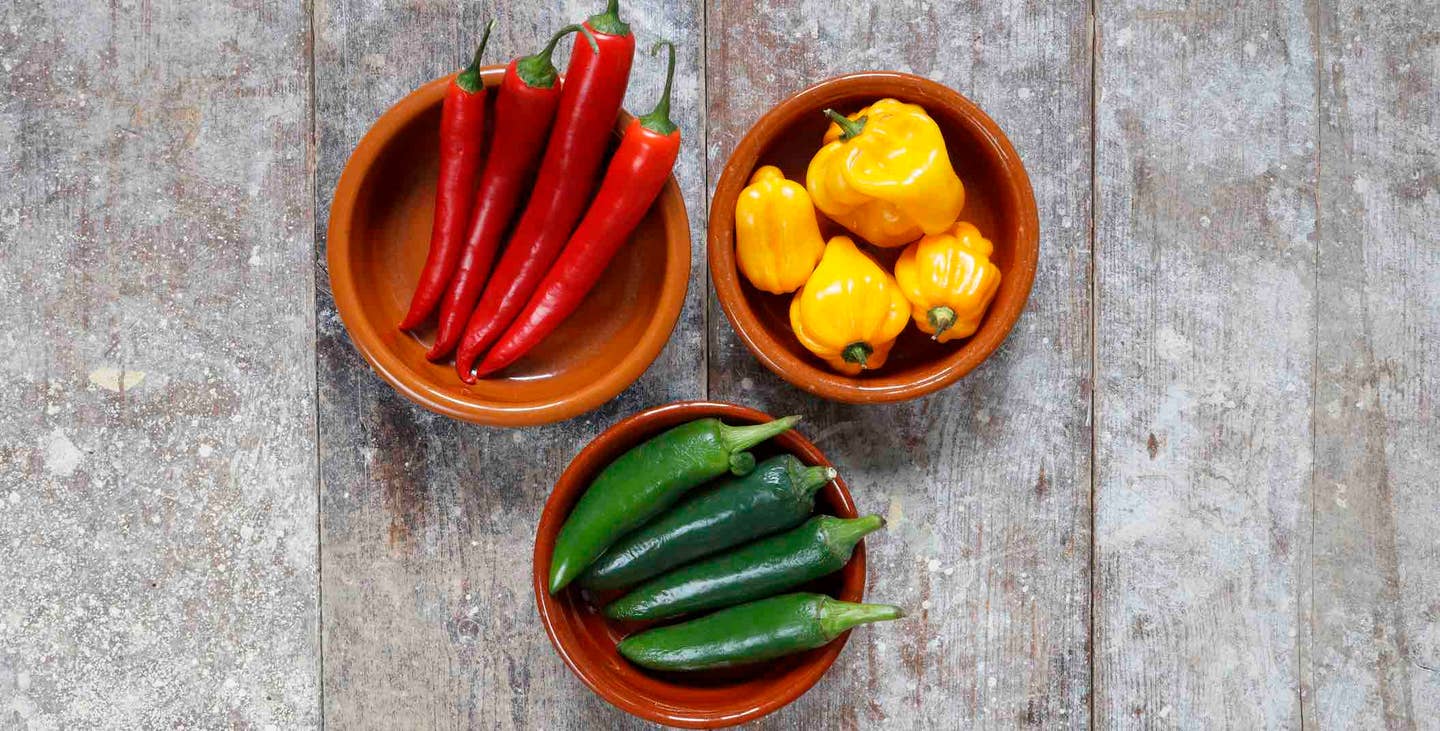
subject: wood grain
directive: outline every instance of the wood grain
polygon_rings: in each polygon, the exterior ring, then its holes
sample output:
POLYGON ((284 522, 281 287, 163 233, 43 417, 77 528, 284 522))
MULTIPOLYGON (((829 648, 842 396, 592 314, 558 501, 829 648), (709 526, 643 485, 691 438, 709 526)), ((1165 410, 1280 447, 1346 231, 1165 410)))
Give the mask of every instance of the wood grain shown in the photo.
MULTIPOLYGON (((662 36, 680 48, 673 115, 688 140, 676 170, 691 214, 696 251, 688 300, 668 347, 637 384, 598 411, 566 423, 520 431, 485 429, 425 413, 390 390, 368 369, 345 335, 324 282, 318 298, 325 720, 339 728, 425 727, 430 728, 611 728, 636 723, 592 694, 565 668, 540 627, 530 592, 530 553, 539 512, 556 476, 585 442, 620 417, 646 407, 704 395, 701 235, 703 231, 703 128, 699 114, 702 10, 693 3, 649 0, 624 3, 623 14, 639 40, 626 108, 649 110, 661 89, 665 64, 644 54, 662 36)), ((497 61, 533 51, 561 24, 579 21, 603 7, 599 2, 372 3, 359 0, 320 0, 315 4, 318 176, 317 266, 324 266, 324 211, 347 156, 374 119, 418 84, 458 67, 469 55, 486 18, 500 21, 486 54, 497 61)))
POLYGON ((1440 217, 1440 169, 1434 143, 1440 127, 1440 9, 1434 2, 1324 2, 1320 16, 1320 200, 1317 315, 1319 343, 1315 393, 1316 458, 1307 614, 1306 720, 1322 728, 1418 728, 1440 719, 1440 546, 1432 526, 1440 507, 1434 476, 1440 473, 1440 403, 1440 252, 1433 226, 1440 217))
POLYGON ((838 663, 812 692, 760 725, 767 728, 958 728, 992 726, 1086 727, 1088 716, 1090 311, 1090 44, 1084 4, 1043 2, 830 4, 715 0, 708 12, 709 172, 712 187, 733 147, 754 121, 783 97, 834 74, 867 69, 897 69, 930 77, 968 95, 997 120, 1025 159, 1039 203, 1042 235, 1041 269, 1026 313, 1003 348, 978 370, 941 394, 899 406, 851 407, 816 400, 766 372, 739 342, 716 302, 710 305, 710 379, 712 396, 780 413, 804 413, 801 429, 827 451, 850 483, 862 511, 886 513, 891 525, 867 543, 872 563, 868 597, 909 607, 911 619, 856 631, 838 663))
POLYGON ((0 728, 312 728, 319 725, 319 683, 311 244, 312 204, 308 191, 307 17, 299 4, 278 2, 162 3, 9 2, 0 7, 0 235, 0 495, 0 728))
POLYGON ((1099 4, 1097 128, 1096 312, 1095 717, 1110 727, 1294 728, 1300 726, 1298 639, 1299 556, 1308 537, 1308 515, 1302 514, 1311 474, 1311 379, 1314 354, 1316 67, 1311 8, 1301 2, 1105 2, 1099 4))

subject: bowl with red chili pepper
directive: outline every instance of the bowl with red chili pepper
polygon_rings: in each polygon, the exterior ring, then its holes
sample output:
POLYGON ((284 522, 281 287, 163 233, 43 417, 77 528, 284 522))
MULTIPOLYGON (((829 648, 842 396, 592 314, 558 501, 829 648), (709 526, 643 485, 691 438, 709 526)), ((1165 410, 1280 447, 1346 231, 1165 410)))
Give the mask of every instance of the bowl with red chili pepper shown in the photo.
MULTIPOLYGON (((1039 252, 1038 211, 1027 172, 1015 149, 995 121, 964 95, 935 81, 900 72, 866 71, 828 79, 790 96, 760 118, 740 141, 725 164, 710 204, 708 230, 708 265, 716 296, 736 335, 765 367, 797 387, 827 399, 852 403, 897 402, 921 397, 953 384, 993 355, 1009 334, 1026 305, 1037 267, 1039 252), (887 97, 923 107, 940 128, 953 168, 963 182, 965 194, 960 220, 972 223, 994 244, 993 261, 1004 274, 979 330, 961 343, 939 343, 913 326, 900 333, 883 366, 854 375, 838 372, 811 353, 796 338, 790 316, 791 296, 761 292, 740 273, 736 253, 736 203, 755 170, 768 165, 778 167, 787 179, 805 184, 808 167, 832 121, 826 109, 848 114, 887 97)), ((866 253, 891 272, 902 248, 866 247, 866 253)), ((850 233, 822 215, 818 222, 825 238, 850 233)))
MULTIPOLYGON (((616 647, 653 623, 608 618, 602 608, 626 592, 618 589, 598 588, 583 578, 555 589, 555 558, 565 550, 564 528, 592 483, 636 446, 678 437, 686 428, 717 418, 755 459, 743 460, 751 470, 789 454, 810 467, 832 468, 824 453, 792 427, 794 418, 778 420, 757 410, 727 403, 695 401, 673 403, 643 411, 617 423, 583 448, 559 478, 541 514, 533 555, 533 589, 542 624, 563 661, 591 689, 614 706, 655 723, 688 728, 714 728, 754 721, 791 703, 818 682, 843 651, 848 633, 817 648, 753 664, 696 671, 648 670, 626 659, 616 647)), ((866 562, 863 542, 838 572, 810 582, 800 589, 845 602, 861 602, 865 591, 866 562)), ((814 496, 814 511, 846 520, 859 516, 844 480, 828 469, 825 483, 814 496)), ((638 466, 658 470, 651 459, 638 466)), ((714 462, 723 471, 725 458, 714 462)))
MULTIPOLYGON (((513 238, 505 223, 521 224, 520 198, 545 198, 546 172, 538 159, 516 161, 516 149, 529 149, 536 158, 543 139, 518 139, 524 127, 512 112, 508 125, 503 97, 478 105, 486 130, 478 160, 465 156, 445 178, 440 147, 448 112, 443 109, 463 73, 437 79, 415 90, 380 117, 354 150, 337 186, 328 226, 327 257, 331 288, 342 321, 357 348, 376 373, 405 397, 439 414, 486 425, 517 427, 554 422, 587 412, 619 394, 644 372, 667 342, 684 301, 690 269, 690 228, 682 196, 673 175, 659 177, 653 203, 641 207, 618 242, 607 242, 610 258, 603 271, 585 272, 588 292, 566 304, 569 315, 501 367, 469 384, 459 377, 451 353, 463 345, 471 317, 463 311, 484 306, 483 294, 502 277, 478 278, 442 294, 420 292, 427 280, 457 276, 451 271, 432 276, 431 268, 442 266, 461 272, 503 266, 506 250, 497 239, 513 238), (478 210, 490 211, 466 231, 441 230, 436 203, 457 175, 464 179, 454 189, 483 192, 494 177, 501 194, 479 199, 478 210), (503 159, 507 151, 513 168, 511 182, 487 169, 488 161, 503 159), (430 257, 444 238, 448 254, 430 257), (495 137, 508 128, 508 140, 495 137), (443 329, 449 342, 437 342, 443 329), (534 183, 515 184, 515 176, 534 183)), ((642 121, 619 109, 601 144, 602 158, 588 161, 592 177, 604 170, 628 129, 642 121)), ((490 96, 505 83, 516 84, 516 61, 504 66, 470 67, 490 96)), ((566 191, 549 203, 577 222, 594 191, 566 191)), ((576 36, 576 54, 592 54, 596 37, 603 53, 614 40, 598 31, 576 36)), ((565 113, 563 99, 546 98, 522 111, 532 117, 565 113)), ((529 278, 532 291, 549 269, 530 260, 512 267, 529 278)), ((494 305, 520 312, 527 302, 497 295, 494 305)), ((567 241, 545 231, 555 259, 567 241)), ((551 178, 565 176, 560 168, 549 172, 551 178)), ((477 125, 472 115, 459 122, 477 125)))

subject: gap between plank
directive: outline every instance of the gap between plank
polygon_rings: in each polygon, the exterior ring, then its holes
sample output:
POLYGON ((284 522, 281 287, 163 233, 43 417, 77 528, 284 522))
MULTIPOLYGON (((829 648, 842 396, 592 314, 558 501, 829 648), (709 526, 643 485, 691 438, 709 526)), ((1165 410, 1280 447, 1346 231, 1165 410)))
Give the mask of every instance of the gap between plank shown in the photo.
POLYGON ((1089 558, 1088 657, 1089 669, 1088 710, 1088 728, 1092 731, 1096 730, 1095 705, 1097 686, 1096 658, 1097 652, 1096 608, 1097 601, 1098 541, 1096 529, 1097 486, 1098 382, 1098 311, 1100 304, 1097 271, 1097 221, 1099 208, 1098 161, 1098 120, 1100 29, 1098 18, 1100 0, 1090 0, 1089 26, 1090 38, 1090 180, 1091 188, 1089 242, 1090 248, 1089 276, 1090 294, 1090 483, 1089 516, 1090 525, 1089 558))
POLYGON ((307 104, 309 116, 309 125, 307 145, 307 170, 310 186, 312 225, 312 243, 310 254, 312 265, 312 288, 310 297, 314 322, 312 328, 312 350, 314 373, 314 392, 312 407, 314 417, 315 457, 315 471, 314 488, 316 512, 316 598, 317 620, 316 630, 317 652, 317 716, 321 730, 326 726, 325 706, 323 559, 323 541, 321 451, 319 400, 320 400, 319 310, 316 299, 320 290, 320 265, 317 258, 320 240, 318 233, 319 219, 318 156, 315 62, 316 24, 314 0, 305 0, 307 62, 307 104))

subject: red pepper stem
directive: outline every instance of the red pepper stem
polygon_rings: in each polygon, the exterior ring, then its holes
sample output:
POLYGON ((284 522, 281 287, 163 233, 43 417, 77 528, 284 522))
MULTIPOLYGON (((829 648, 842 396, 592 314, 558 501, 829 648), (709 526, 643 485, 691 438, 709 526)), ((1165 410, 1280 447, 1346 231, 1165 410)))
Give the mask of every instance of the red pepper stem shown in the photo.
POLYGON ((587 23, 597 32, 620 36, 628 35, 630 31, 629 26, 619 18, 619 0, 608 0, 607 8, 604 12, 593 15, 587 19, 587 23))
POLYGON ((839 136, 841 141, 847 141, 858 135, 862 132, 867 121, 868 117, 863 116, 856 120, 852 120, 845 116, 840 114, 832 109, 825 109, 824 114, 837 124, 843 133, 839 136))
POLYGON ((585 36, 593 52, 599 55, 599 47, 592 33, 582 25, 570 25, 560 29, 550 39, 542 50, 532 55, 520 58, 516 63, 516 71, 522 82, 528 87, 543 89, 551 88, 555 85, 558 75, 552 60, 553 53, 559 41, 571 33, 578 32, 585 36))
POLYGON ((674 44, 667 40, 660 40, 649 50, 652 56, 656 54, 662 45, 669 49, 666 79, 663 92, 653 111, 639 118, 642 127, 663 135, 669 135, 678 128, 669 117, 673 81, 676 59, 676 50, 674 44))
POLYGON ((496 21, 492 18, 487 24, 482 38, 475 51, 471 63, 456 78, 456 85, 468 93, 475 93, 483 89, 483 82, 480 76, 481 59, 496 21))

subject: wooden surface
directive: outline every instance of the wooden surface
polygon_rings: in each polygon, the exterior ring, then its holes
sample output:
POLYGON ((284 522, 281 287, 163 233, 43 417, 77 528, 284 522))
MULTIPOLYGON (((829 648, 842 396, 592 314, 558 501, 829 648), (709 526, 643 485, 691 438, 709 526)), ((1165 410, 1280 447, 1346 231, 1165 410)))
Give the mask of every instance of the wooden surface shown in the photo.
MULTIPOLYGON (((0 412, 0 727, 639 728, 582 687, 548 646, 529 596, 531 533, 553 478, 588 438, 635 409, 700 396, 808 416, 803 430, 838 461, 863 510, 886 513, 891 527, 871 541, 870 596, 909 606, 911 620, 861 631, 817 688, 761 728, 1433 728, 1440 715, 1440 494, 1440 235, 1440 34, 1440 8, 1428 1, 991 3, 625 2, 642 48, 663 35, 681 45, 675 116, 688 140, 677 170, 691 215, 695 252, 689 300, 667 351, 636 385, 595 413, 550 427, 511 432, 464 425, 421 411, 385 387, 350 346, 327 289, 324 233, 330 194, 351 149, 382 110, 420 83, 462 63, 484 18, 500 17, 492 58, 528 52, 560 22, 594 13, 599 2, 267 1, 184 8, 174 3, 17 2, 0 8, 0 174, 0 335, 7 346, 0 412), (740 344, 709 294, 703 259, 707 194, 735 142, 772 103, 828 75, 869 68, 912 70, 969 95, 1004 127, 1029 168, 1041 215, 1042 262, 1028 310, 1002 350, 962 383, 918 403, 862 408, 819 402, 769 375, 740 344)), ((627 107, 647 109, 658 91, 660 64, 638 56, 627 107)))
POLYGON ((0 363, 0 729, 243 727, 300 728, 321 723, 311 250, 313 210, 307 179, 310 136, 305 12, 285 2, 264 7, 161 3, 107 9, 88 2, 21 3, 0 6, 0 173, 7 182, 0 200, 0 363))

